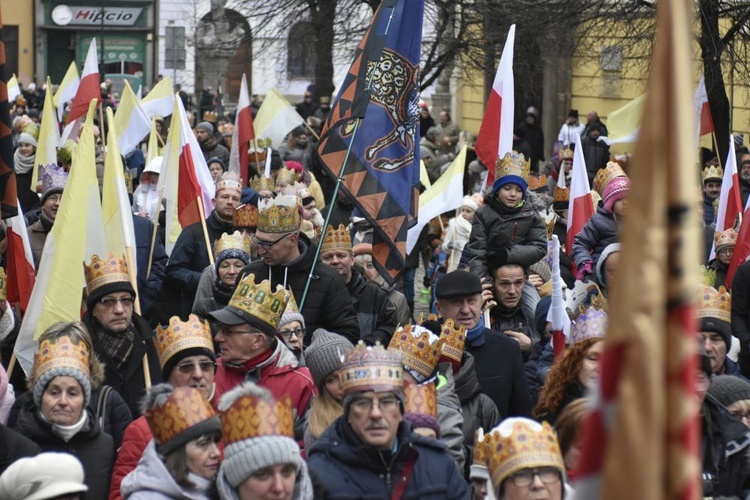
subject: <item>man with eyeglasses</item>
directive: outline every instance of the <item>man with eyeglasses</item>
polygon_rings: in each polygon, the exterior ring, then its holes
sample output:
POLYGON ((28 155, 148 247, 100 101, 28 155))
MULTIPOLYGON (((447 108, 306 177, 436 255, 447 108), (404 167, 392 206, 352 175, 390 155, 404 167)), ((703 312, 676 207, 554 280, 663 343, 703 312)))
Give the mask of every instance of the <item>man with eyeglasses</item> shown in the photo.
POLYGON ((528 316, 527 308, 523 307, 524 290, 527 280, 527 273, 522 265, 513 263, 506 263, 492 272, 494 281, 493 290, 497 305, 490 310, 491 320, 491 329, 503 333, 519 343, 523 357, 528 356, 532 348, 540 339, 540 335, 536 331, 534 318, 528 316))
POLYGON ((63 168, 56 165, 48 165, 42 167, 42 186, 41 209, 38 220, 29 226, 28 231, 29 241, 32 251, 35 267, 38 271, 47 236, 54 224, 59 207, 68 174, 63 168))
POLYGON ((385 351, 381 345, 367 347, 361 341, 353 351, 346 354, 340 370, 344 395, 343 404, 344 413, 330 425, 308 450, 308 467, 327 490, 347 498, 419 498, 424 496, 449 499, 470 499, 468 486, 453 460, 447 453, 443 443, 415 433, 409 423, 404 421, 404 385, 400 351, 385 351))

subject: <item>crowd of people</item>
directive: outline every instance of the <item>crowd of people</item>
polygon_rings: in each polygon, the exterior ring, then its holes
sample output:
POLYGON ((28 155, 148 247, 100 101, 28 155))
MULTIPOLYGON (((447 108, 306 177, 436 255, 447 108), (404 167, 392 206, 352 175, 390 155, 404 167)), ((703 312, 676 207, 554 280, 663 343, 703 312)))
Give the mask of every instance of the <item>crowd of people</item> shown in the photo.
MULTIPOLYGON (((491 167, 467 161, 464 198, 459 209, 434 220, 425 228, 398 284, 388 283, 377 271, 369 222, 345 194, 331 200, 332 181, 316 156, 315 137, 308 128, 294 129, 278 148, 251 151, 248 180, 228 171, 231 120, 201 109, 201 120, 191 124, 216 186, 207 220, 184 228, 168 256, 161 223, 153 245, 154 224, 165 212, 156 189, 163 159, 157 150, 147 166, 141 149, 123 160, 133 180, 132 207, 137 244, 137 282, 132 284, 124 255, 95 255, 86 264, 81 321, 55 324, 43 332, 29 377, 17 367, 7 375, 21 323, 18 309, 0 294, 0 497, 4 499, 324 499, 328 498, 573 499, 586 415, 592 404, 585 395, 598 385, 608 318, 608 300, 620 257, 619 237, 630 188, 626 161, 612 161, 600 146, 607 129, 594 113, 584 128, 572 109, 554 157, 545 163, 536 109, 530 108, 516 135, 518 144, 534 145, 530 154, 512 150, 491 167), (570 191, 556 183, 561 174, 570 186, 574 133, 593 140, 588 172, 596 195, 596 212, 573 241, 571 254, 553 253, 552 235, 565 242, 570 191), (564 351, 556 356, 551 332, 552 272, 558 259, 571 326, 564 351), (432 314, 415 315, 414 270, 421 265, 426 271, 422 293, 432 314), (495 183, 480 189, 487 167, 495 169, 495 183)), ((732 284, 725 279, 738 233, 733 229, 714 233, 715 201, 720 194, 721 168, 713 163, 704 169, 702 202, 706 240, 704 284, 698 287, 701 360, 696 386, 702 421, 701 458, 704 493, 714 497, 747 498, 750 486, 750 264, 740 265, 732 284)), ((42 166, 40 180, 30 176, 36 145, 34 118, 17 104, 21 125, 14 128, 19 186, 26 181, 27 199, 22 201, 37 269, 73 164, 62 147, 57 164, 42 166)), ((420 103, 421 151, 431 182, 439 178, 467 139, 445 110, 433 121, 426 103, 420 103)), ((306 96, 300 107, 309 117, 324 120, 330 102, 306 96)), ((750 191, 750 152, 738 150, 743 205, 750 191)), ((165 138, 170 119, 159 119, 159 134, 165 138)))

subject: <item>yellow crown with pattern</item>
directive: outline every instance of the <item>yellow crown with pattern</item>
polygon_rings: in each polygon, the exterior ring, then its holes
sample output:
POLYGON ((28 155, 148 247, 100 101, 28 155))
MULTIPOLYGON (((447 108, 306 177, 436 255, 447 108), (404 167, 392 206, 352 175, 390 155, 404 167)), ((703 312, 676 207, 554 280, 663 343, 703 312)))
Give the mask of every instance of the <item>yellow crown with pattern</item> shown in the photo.
POLYGON ((736 246, 737 241, 738 237, 738 233, 732 227, 724 231, 716 231, 714 234, 714 240, 715 250, 717 253, 727 247, 732 247, 736 246))
POLYGON ((291 397, 285 394, 280 400, 267 400, 256 397, 250 394, 243 394, 233 401, 231 405, 221 413, 222 439, 225 448, 240 441, 266 436, 277 436, 294 437, 294 420, 291 397))
POLYGON ((187 321, 183 321, 177 316, 171 317, 166 328, 160 325, 157 326, 154 341, 160 366, 163 369, 168 361, 176 354, 183 351, 196 348, 214 352, 213 337, 208 323, 201 322, 199 318, 194 314, 190 314, 187 321))
POLYGON ((495 179, 499 179, 506 176, 517 176, 528 182, 530 171, 530 160, 525 158, 523 154, 515 151, 511 151, 506 153, 504 157, 496 161, 496 170, 495 179))
POLYGON ((238 231, 231 233, 224 233, 219 239, 215 241, 213 248, 213 255, 218 256, 222 251, 234 249, 240 250, 250 255, 252 249, 252 245, 250 237, 238 231))
POLYGON ((428 329, 418 325, 405 325, 397 330, 393 335, 388 346, 388 350, 397 350, 401 352, 402 358, 402 363, 407 370, 412 370, 424 377, 429 377, 434 373, 440 358, 443 339, 439 338, 431 343, 431 338, 436 336, 428 329))
POLYGON ((370 391, 384 392, 403 389, 403 370, 401 352, 396 350, 386 350, 379 342, 374 346, 367 346, 360 340, 353 350, 345 354, 340 370, 343 390, 345 394, 370 391))
POLYGON ((257 228, 258 211, 257 207, 251 203, 247 203, 239 206, 235 211, 233 217, 233 224, 234 228, 257 228))
POLYGON ((146 410, 145 416, 156 443, 160 445, 166 443, 191 427, 217 416, 215 411, 202 390, 190 387, 176 388, 168 395, 164 404, 146 410))
POLYGON ((254 177, 250 181, 250 187, 258 192, 265 191, 275 192, 275 183, 272 178, 259 175, 254 177))
POLYGON ((90 375, 90 357, 89 350, 85 342, 80 341, 76 344, 68 337, 61 337, 57 339, 44 340, 40 343, 39 348, 35 355, 33 380, 38 380, 42 374, 54 369, 72 369, 80 372, 88 376, 90 375))
POLYGON ((278 172, 276 178, 276 185, 293 185, 298 180, 299 176, 297 172, 291 169, 285 168, 287 167, 282 167, 278 172))
POLYGON ((6 272, 4 268, 0 267, 0 300, 3 301, 7 300, 7 279, 6 272))
POLYGON ((567 159, 571 159, 571 161, 574 157, 574 151, 570 148, 565 148, 561 149, 558 154, 558 156, 561 161, 567 159))
POLYGON ((466 327, 462 325, 457 326, 451 318, 445 320, 441 326, 441 336, 442 342, 440 355, 442 360, 450 361, 454 368, 454 374, 457 374, 457 368, 461 365, 466 339, 466 327))
POLYGON ((130 282, 130 278, 126 260, 124 256, 117 257, 111 251, 103 260, 97 255, 93 255, 89 265, 84 264, 84 269, 87 293, 90 297, 94 291, 105 285, 118 282, 130 282))
POLYGON ((232 172, 224 172, 216 185, 215 193, 219 193, 223 189, 233 189, 239 191, 241 194, 242 188, 242 182, 240 177, 238 173, 232 172))
POLYGON ((560 188, 555 185, 553 196, 553 203, 565 202, 569 202, 570 194, 570 188, 560 188))
POLYGON ((331 225, 326 226, 326 229, 320 251, 321 255, 329 251, 342 250, 352 252, 352 247, 350 234, 346 227, 342 223, 336 229, 331 225))
POLYGON ((594 179, 593 184, 594 191, 595 191, 601 196, 603 195, 604 191, 611 180, 617 177, 625 177, 626 174, 618 162, 611 161, 603 168, 598 171, 594 179))
POLYGON ((268 233, 281 234, 291 233, 299 230, 301 222, 301 212, 299 199, 295 196, 278 196, 274 199, 264 199, 259 202, 257 230, 268 233))
POLYGON ((274 332, 278 329, 278 325, 287 305, 290 293, 278 284, 276 291, 272 293, 270 281, 265 279, 256 285, 254 274, 250 274, 240 281, 228 305, 236 309, 242 317, 251 316, 266 324, 274 332))
POLYGON ((432 416, 437 418, 437 399, 436 388, 434 380, 423 384, 410 383, 405 385, 404 392, 405 398, 404 409, 404 413, 408 413, 432 416))
POLYGON ((546 175, 542 174, 543 175, 530 175, 527 181, 528 189, 533 191, 547 187, 547 180, 548 180, 546 175))
POLYGON ((212 111, 208 111, 204 113, 203 118, 204 121, 209 122, 214 124, 216 123, 218 119, 218 115, 216 112, 212 111))
POLYGON ((702 182, 704 183, 710 180, 717 180, 721 182, 723 179, 723 168, 720 166, 714 165, 710 165, 702 170, 702 182))
POLYGON ((488 454, 489 471, 494 487, 498 488, 504 480, 522 469, 542 467, 555 467, 564 476, 565 468, 558 441, 553 428, 546 422, 541 423, 525 418, 512 417, 506 419, 490 432, 491 439, 488 454))
POLYGON ((720 286, 718 290, 712 287, 706 286, 701 286, 698 305, 698 319, 707 318, 712 318, 731 323, 731 296, 724 286, 720 286))
POLYGON ((473 455, 472 460, 472 467, 481 467, 488 468, 488 453, 492 446, 491 442, 492 440, 492 433, 485 434, 481 427, 475 430, 473 455))

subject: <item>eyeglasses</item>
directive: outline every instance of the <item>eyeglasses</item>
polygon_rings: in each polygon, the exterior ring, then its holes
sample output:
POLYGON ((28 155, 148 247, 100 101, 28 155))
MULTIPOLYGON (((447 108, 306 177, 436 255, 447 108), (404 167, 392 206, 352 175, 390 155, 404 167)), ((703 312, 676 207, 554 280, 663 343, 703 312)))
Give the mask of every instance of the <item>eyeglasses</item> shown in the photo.
POLYGON ((203 373, 207 373, 215 370, 216 364, 214 361, 206 360, 198 362, 190 363, 184 363, 176 366, 175 369, 181 373, 186 375, 194 372, 196 365, 203 373))
POLYGON ((731 414, 735 419, 740 420, 746 419, 750 420, 750 412, 744 412, 738 411, 740 412, 730 412, 731 414))
POLYGON ((99 301, 105 308, 114 308, 118 302, 123 305, 122 306, 126 308, 128 307, 132 307, 134 303, 134 298, 129 296, 127 297, 118 298, 108 297, 103 298, 99 301))
POLYGON ((48 196, 45 201, 49 201, 53 203, 55 203, 61 201, 62 195, 58 194, 54 194, 48 196))
POLYGON ((507 290, 512 287, 516 289, 523 288, 525 284, 525 280, 518 280, 514 281, 504 280, 500 280, 498 283, 498 287, 503 290, 507 290))
POLYGON ((258 239, 256 235, 253 235, 251 238, 252 242, 257 246, 265 249, 269 249, 290 235, 292 233, 288 233, 273 241, 269 242, 258 239))
POLYGON ((544 484, 552 484, 561 481, 561 475, 559 470, 551 467, 543 467, 545 468, 529 469, 524 469, 510 476, 511 480, 516 487, 526 487, 531 485, 534 481, 534 477, 538 476, 544 484))
POLYGON ((293 336, 297 336, 295 337, 300 338, 304 337, 305 329, 301 328, 294 328, 296 329, 288 330, 280 330, 278 333, 286 340, 290 339, 293 336))
POLYGON ((367 398, 359 398, 352 403, 352 408, 361 413, 370 413, 376 403, 380 410, 386 411, 394 409, 399 404, 399 400, 393 396, 385 397, 378 400, 367 398))

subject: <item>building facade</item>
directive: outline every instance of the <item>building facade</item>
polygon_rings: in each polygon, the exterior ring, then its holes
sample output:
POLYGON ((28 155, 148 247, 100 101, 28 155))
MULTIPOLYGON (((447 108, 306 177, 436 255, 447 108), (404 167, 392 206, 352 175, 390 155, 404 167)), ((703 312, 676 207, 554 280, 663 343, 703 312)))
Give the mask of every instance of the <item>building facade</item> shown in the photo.
POLYGON ((14 72, 23 84, 27 84, 34 80, 34 0, 16 0, 12 2, 4 2, 0 5, 3 23, 3 35, 6 52, 6 72, 8 78, 14 72))

